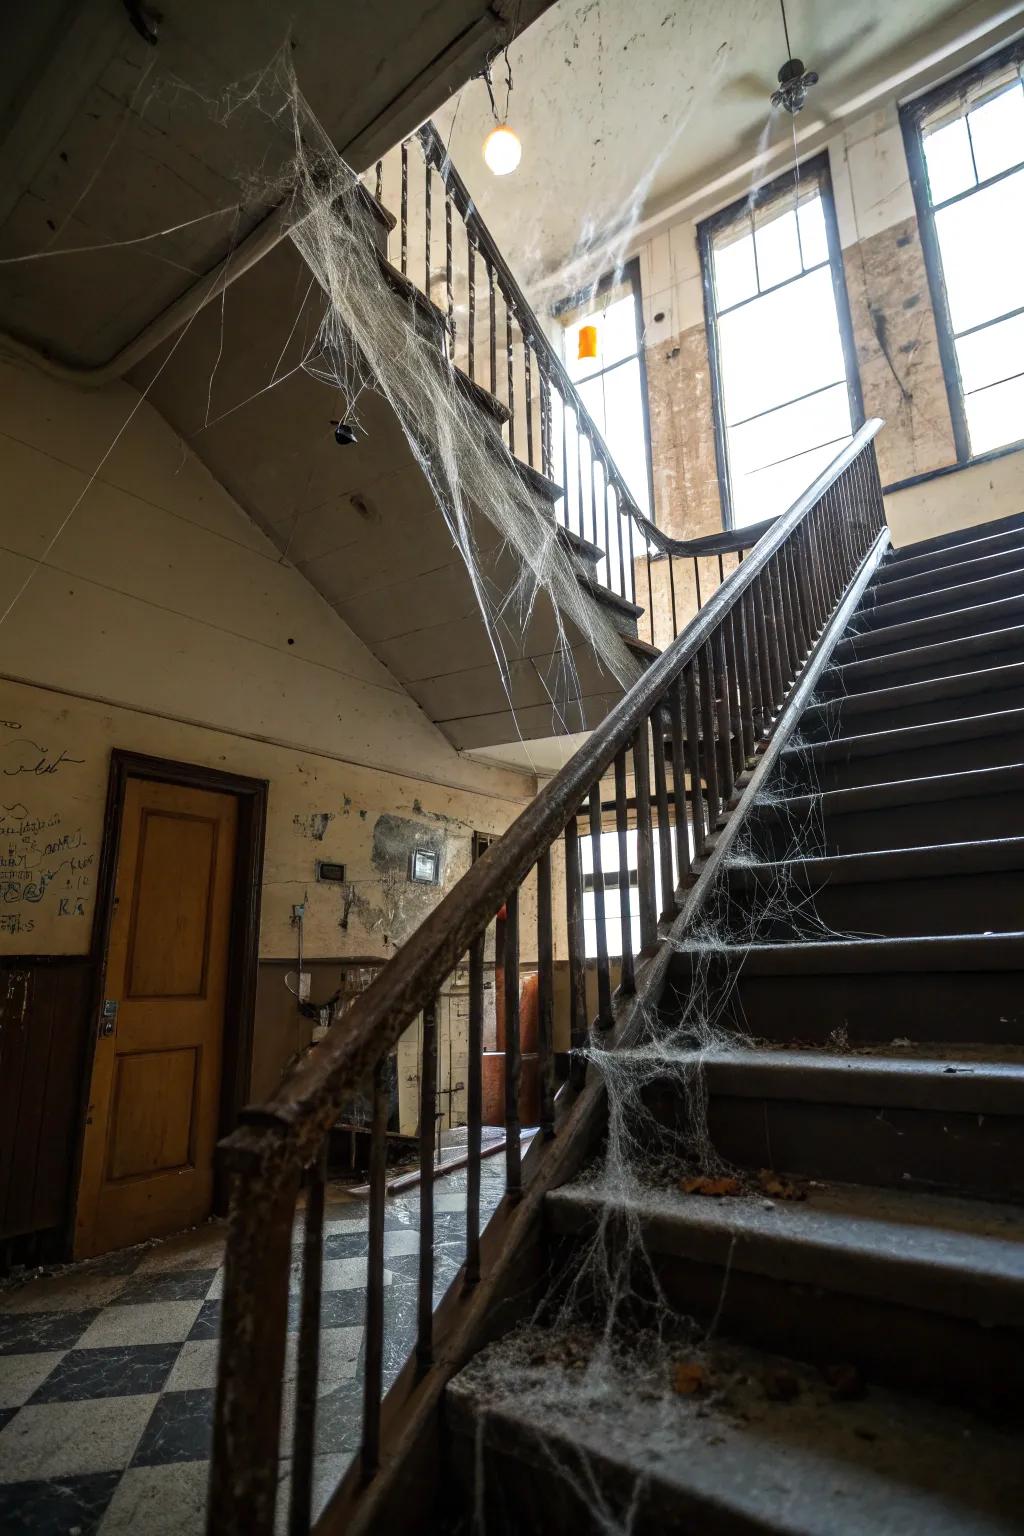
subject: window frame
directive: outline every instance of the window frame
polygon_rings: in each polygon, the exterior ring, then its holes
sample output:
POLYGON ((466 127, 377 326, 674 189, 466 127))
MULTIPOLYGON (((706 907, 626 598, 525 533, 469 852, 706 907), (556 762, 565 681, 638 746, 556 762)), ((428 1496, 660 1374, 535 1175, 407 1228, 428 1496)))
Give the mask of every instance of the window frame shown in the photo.
MULTIPOLYGON (((637 351, 588 375, 585 381, 572 380, 574 389, 578 391, 580 382, 589 383, 621 367, 635 357, 638 361, 650 516, 651 523, 657 527, 657 510, 654 497, 653 460, 642 295, 639 257, 633 257, 618 268, 602 275, 593 286, 557 301, 551 307, 551 316, 560 321, 564 318, 573 319, 588 306, 596 307, 600 297, 614 287, 628 284, 633 298, 637 341, 637 351)), ((562 329, 562 360, 565 365, 564 337, 566 331, 562 329)))
MULTIPOLYGON (((831 177, 829 155, 827 149, 764 184, 696 224, 702 279, 705 327, 709 363, 716 460, 723 528, 735 529, 734 497, 729 464, 727 426, 725 421, 722 370, 718 333, 718 313, 714 286, 713 239, 719 231, 738 221, 749 210, 756 211, 759 202, 774 200, 813 176, 820 187, 829 265, 845 368, 852 436, 864 423, 865 413, 831 177)), ((798 395, 770 409, 777 410, 802 398, 798 395)), ((742 302, 751 303, 766 295, 760 293, 742 302)), ((784 285, 779 283, 764 292, 769 293, 784 285)))
MULTIPOLYGON (((1008 66, 1024 62, 1024 38, 1020 38, 935 87, 899 106, 900 120, 938 340, 939 353, 950 412, 957 465, 966 465, 1024 447, 1024 437, 972 455, 964 394, 956 348, 956 336, 949 308, 933 204, 931 200, 921 126, 924 119, 967 89, 1008 66)), ((939 205, 940 209, 976 193, 1022 168, 1018 165, 994 175, 939 205)))

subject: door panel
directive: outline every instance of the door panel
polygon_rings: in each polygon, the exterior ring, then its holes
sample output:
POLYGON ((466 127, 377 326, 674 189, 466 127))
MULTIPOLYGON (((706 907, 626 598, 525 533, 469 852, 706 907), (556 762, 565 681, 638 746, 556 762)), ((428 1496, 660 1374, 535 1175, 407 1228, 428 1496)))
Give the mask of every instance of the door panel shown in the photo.
POLYGON ((238 805, 234 795, 130 778, 126 784, 106 971, 106 998, 118 1005, 112 1033, 99 1026, 90 1092, 76 1223, 75 1256, 93 1255, 192 1225, 210 1215, 213 1190, 213 1154, 218 1132, 238 805))

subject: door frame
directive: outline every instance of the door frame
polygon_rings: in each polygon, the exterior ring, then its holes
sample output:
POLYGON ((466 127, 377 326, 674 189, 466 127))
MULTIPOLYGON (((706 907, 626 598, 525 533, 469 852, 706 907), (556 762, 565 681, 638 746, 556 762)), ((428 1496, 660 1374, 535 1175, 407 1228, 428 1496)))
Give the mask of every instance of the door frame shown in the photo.
MULTIPOLYGON (((70 1201, 64 1247, 72 1251, 79 1197, 86 1124, 100 1014, 106 990, 106 972, 125 795, 129 779, 139 779, 234 795, 238 802, 237 842, 233 877, 218 1138, 234 1128, 250 1096, 265 832, 269 782, 220 770, 115 748, 111 753, 90 953, 94 977, 80 1099, 74 1173, 74 1199, 70 1201)), ((214 1213, 225 1214, 228 1193, 215 1167, 214 1213)))

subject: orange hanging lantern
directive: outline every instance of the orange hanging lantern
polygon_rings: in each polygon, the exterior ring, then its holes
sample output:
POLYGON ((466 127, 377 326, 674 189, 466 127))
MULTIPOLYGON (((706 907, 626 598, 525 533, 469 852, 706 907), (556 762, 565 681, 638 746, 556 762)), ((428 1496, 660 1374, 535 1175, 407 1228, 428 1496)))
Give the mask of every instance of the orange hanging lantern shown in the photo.
POLYGON ((596 325, 589 324, 581 326, 578 335, 578 361, 595 360, 598 354, 598 333, 596 325))

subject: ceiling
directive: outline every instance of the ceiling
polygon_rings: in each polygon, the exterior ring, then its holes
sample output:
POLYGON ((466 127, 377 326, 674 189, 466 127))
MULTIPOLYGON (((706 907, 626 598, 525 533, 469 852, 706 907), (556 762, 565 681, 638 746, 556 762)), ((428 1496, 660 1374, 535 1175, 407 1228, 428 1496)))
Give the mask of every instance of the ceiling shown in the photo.
MULTIPOLYGON (((334 145, 361 171, 472 75, 504 35, 502 17, 514 0, 301 0, 169 0, 131 5, 124 0, 36 0, 0 9, 0 327, 74 364, 103 363, 246 239, 288 192, 288 166, 295 149, 288 80, 291 71, 334 145), (129 11, 160 15, 154 46, 138 34, 129 11), (62 257, 57 252, 83 246, 100 248, 62 257)), ((521 19, 529 22, 551 0, 521 0, 521 19)))
MULTIPOLYGON (((637 221, 649 222, 757 155, 759 147, 789 157, 793 120, 768 108, 778 69, 787 56, 778 0, 560 0, 509 48, 513 79, 509 118, 523 141, 523 160, 514 175, 495 179, 482 163, 481 144, 493 121, 484 83, 474 79, 435 118, 492 232, 522 283, 537 292, 547 274, 562 267, 571 252, 584 253, 580 275, 585 281, 607 270, 635 237, 637 221)), ((987 0, 787 0, 789 33, 794 52, 822 77, 799 121, 802 135, 836 124, 897 89, 892 80, 912 74, 932 50, 951 54, 971 33, 975 53, 985 50, 985 28, 1024 24, 1024 6, 987 0)), ((494 65, 494 89, 500 114, 505 102, 504 60, 494 65)), ((734 184, 719 202, 743 190, 734 184)))

